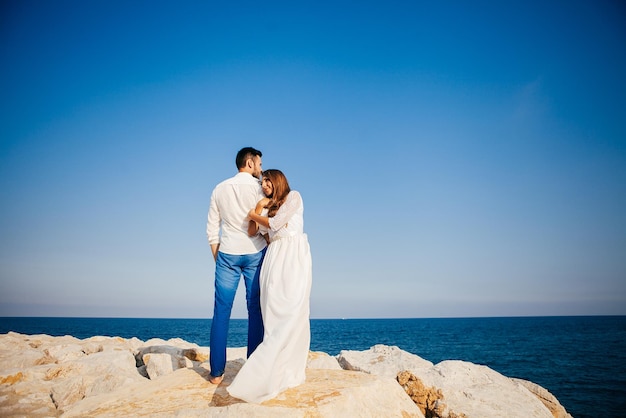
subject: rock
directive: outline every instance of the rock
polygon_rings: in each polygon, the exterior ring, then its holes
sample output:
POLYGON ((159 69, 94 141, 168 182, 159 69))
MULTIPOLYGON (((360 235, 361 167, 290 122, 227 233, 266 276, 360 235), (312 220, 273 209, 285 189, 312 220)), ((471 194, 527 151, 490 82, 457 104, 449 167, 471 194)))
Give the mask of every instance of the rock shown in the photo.
POLYGON ((150 379, 154 379, 160 376, 172 373, 174 371, 183 368, 193 367, 193 362, 187 358, 181 355, 174 355, 166 353, 153 353, 143 355, 143 361, 146 366, 146 371, 150 379))
POLYGON ((37 365, 53 363, 56 361, 45 347, 41 347, 42 342, 37 339, 37 336, 27 337, 21 335, 13 332, 9 332, 3 336, 0 348, 0 371, 8 370, 13 368, 18 369, 23 369, 37 365), (17 351, 20 355, 16 356, 17 351))
POLYGON ((246 355, 246 348, 228 348, 225 379, 218 387, 208 383, 209 365, 198 360, 208 359, 209 350, 178 339, 164 341, 155 338, 145 342, 135 339, 126 340, 116 337, 96 337, 80 340, 70 337, 30 336, 11 333, 0 337, 0 416, 61 417, 153 416, 218 417, 309 417, 362 416, 423 417, 422 413, 393 379, 342 370, 336 359, 324 353, 310 353, 306 382, 261 405, 248 404, 229 396, 226 388, 244 363, 246 355))
POLYGON ((145 380, 137 371, 135 359, 126 342, 120 339, 101 340, 108 348, 101 347, 92 340, 79 340, 72 337, 52 337, 44 335, 28 336, 15 333, 0 336, 0 381, 4 383, 0 387, 0 416, 57 416, 62 410, 86 397, 109 392, 133 382, 145 380), (20 349, 27 351, 26 356, 20 349), (40 360, 31 361, 36 358, 40 360))
POLYGON ((394 347, 378 345, 364 351, 342 351, 338 357, 339 363, 347 370, 358 370, 386 377, 396 372, 397 380, 426 416, 435 418, 472 417, 523 417, 570 418, 569 414, 548 391, 531 382, 524 384, 506 377, 487 367, 461 361, 445 361, 435 365, 414 355, 394 347))
POLYGON ((307 364, 307 368, 312 369, 323 369, 338 370, 342 370, 342 368, 339 364, 336 358, 331 356, 326 353, 322 352, 309 352, 307 364))
POLYGON ((532 382, 525 380, 516 378, 512 378, 513 381, 518 383, 527 389, 541 401, 550 411, 555 418, 572 418, 572 417, 559 402, 557 398, 544 388, 532 382))
POLYGON ((105 395, 85 399, 75 404, 63 417, 106 416, 169 417, 173 416, 196 417, 333 417, 355 416, 368 417, 374 416, 395 417, 423 417, 416 405, 412 403, 398 384, 391 379, 373 376, 357 372, 315 369, 307 370, 307 378, 304 384, 281 393, 278 397, 258 405, 246 403, 230 396, 226 390, 241 366, 240 362, 228 361, 224 381, 218 387, 208 383, 209 370, 203 366, 190 369, 181 369, 146 384, 136 384, 105 395))
POLYGON ((62 362, 48 368, 45 379, 51 383, 51 397, 58 410, 63 410, 68 406, 86 397, 110 392, 133 382, 139 382, 145 380, 136 369, 134 356, 129 351, 110 351, 96 353, 72 362, 62 362))
MULTIPOLYGON (((191 361, 200 362, 208 361, 209 357, 209 349, 200 347, 196 344, 190 343, 180 339, 173 339, 166 341, 159 339, 150 339, 135 350, 136 354, 137 364, 145 364, 144 357, 150 354, 167 354, 172 356, 173 361, 178 362, 186 362, 181 358, 186 358, 191 361)), ((172 371, 180 367, 173 367, 172 371)), ((182 367, 188 367, 184 365, 182 367)))
POLYGON ((203 350, 198 347, 185 348, 190 344, 173 340, 169 342, 180 346, 167 345, 169 343, 161 340, 156 341, 150 340, 153 343, 157 343, 157 345, 148 345, 140 347, 135 354, 136 363, 138 368, 142 368, 139 372, 144 375, 142 367, 145 365, 145 374, 148 378, 153 379, 163 375, 169 374, 178 369, 182 368, 193 367, 194 362, 199 363, 208 360, 209 354, 208 349, 203 350))
POLYGON ((347 370, 362 371, 367 373, 395 378, 399 372, 407 370, 414 371, 433 367, 432 363, 418 356, 402 350, 395 346, 375 345, 368 350, 362 351, 358 351, 342 350, 338 356, 338 361, 342 368, 347 370))
POLYGON ((487 367, 462 361, 444 361, 430 369, 419 371, 417 376, 407 371, 398 375, 398 381, 409 395, 418 405, 425 415, 434 418, 487 417, 552 418, 550 411, 533 395, 523 387, 512 380, 487 367))
POLYGON ((507 378, 487 367, 460 361, 445 361, 436 365, 395 347, 378 345, 364 351, 342 351, 337 358, 318 352, 309 352, 305 382, 260 405, 249 404, 231 397, 226 389, 246 359, 246 347, 227 349, 227 364, 224 381, 217 387, 209 383, 208 349, 179 339, 168 340, 152 339, 144 342, 135 338, 97 337, 81 340, 71 337, 32 336, 10 333, 0 336, 0 416, 58 417, 171 416, 198 417, 320 417, 361 416, 458 418, 482 417, 571 418, 554 397, 544 389, 530 382, 507 378))
POLYGON ((439 406, 438 401, 443 398, 442 390, 432 387, 426 387, 421 380, 408 371, 403 371, 398 374, 397 378, 398 382, 409 396, 424 414, 428 413, 429 417, 437 416, 441 416, 441 411, 438 410, 439 406))
POLYGON ((227 348, 227 361, 236 360, 238 359, 244 361, 247 357, 247 351, 246 347, 240 347, 238 348, 227 348))

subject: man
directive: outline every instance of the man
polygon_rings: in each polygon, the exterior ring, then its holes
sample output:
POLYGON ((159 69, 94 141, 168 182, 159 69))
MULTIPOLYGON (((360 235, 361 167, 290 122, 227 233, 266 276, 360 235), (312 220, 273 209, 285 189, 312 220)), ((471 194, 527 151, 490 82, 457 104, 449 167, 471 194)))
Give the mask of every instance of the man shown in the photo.
POLYGON ((263 340, 263 324, 261 315, 259 278, 261 265, 266 249, 266 241, 261 235, 249 236, 248 231, 249 220, 247 216, 250 209, 254 208, 263 195, 259 181, 262 171, 262 153, 250 146, 240 150, 236 157, 236 164, 239 172, 233 177, 218 184, 212 192, 207 225, 207 236, 215 262, 215 300, 210 339, 210 360, 211 374, 209 379, 212 384, 219 384, 222 380, 226 362, 226 353, 228 326, 236 291, 242 274, 245 282, 248 317, 248 357, 263 340))

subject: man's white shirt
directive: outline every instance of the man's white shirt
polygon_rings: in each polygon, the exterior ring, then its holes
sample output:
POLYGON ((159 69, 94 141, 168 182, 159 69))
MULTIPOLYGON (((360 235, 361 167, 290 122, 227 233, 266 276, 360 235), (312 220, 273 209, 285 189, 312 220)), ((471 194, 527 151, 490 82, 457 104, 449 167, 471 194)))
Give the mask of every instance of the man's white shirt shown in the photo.
POLYGON ((213 191, 211 197, 206 230, 209 244, 220 244, 219 251, 228 254, 237 255, 257 253, 267 246, 265 240, 259 233, 253 237, 248 236, 248 226, 249 220, 247 216, 249 211, 254 208, 259 200, 264 197, 262 191, 259 180, 245 172, 240 172, 234 176, 218 184, 213 191))

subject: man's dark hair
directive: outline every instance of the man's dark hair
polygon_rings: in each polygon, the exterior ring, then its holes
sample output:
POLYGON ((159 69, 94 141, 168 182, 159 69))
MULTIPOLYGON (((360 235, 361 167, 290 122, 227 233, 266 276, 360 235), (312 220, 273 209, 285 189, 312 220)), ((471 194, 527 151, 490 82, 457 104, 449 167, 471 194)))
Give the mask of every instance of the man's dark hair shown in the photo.
POLYGON ((236 164, 238 169, 244 168, 247 160, 253 158, 257 156, 262 158, 262 152, 254 148, 250 147, 244 147, 237 153, 236 160, 236 164))

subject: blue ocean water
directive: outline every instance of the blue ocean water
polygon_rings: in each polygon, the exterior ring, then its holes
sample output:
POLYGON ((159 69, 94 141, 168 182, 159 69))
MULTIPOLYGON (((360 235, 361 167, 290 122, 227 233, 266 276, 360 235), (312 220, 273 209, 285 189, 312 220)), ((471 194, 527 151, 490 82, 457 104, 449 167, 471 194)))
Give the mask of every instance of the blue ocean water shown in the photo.
MULTIPOLYGON (((626 316, 595 316, 591 317, 529 317, 483 318, 397 319, 311 319, 311 350, 337 355, 341 350, 364 350, 376 344, 394 345, 435 363, 451 358, 486 365, 507 376, 530 380, 548 389, 575 418, 590 417, 626 417, 626 316)), ((118 336, 125 338, 136 337, 144 341, 154 337, 165 339, 178 338, 208 347, 211 319, 41 318, 0 318, 0 334, 13 331, 25 334, 72 335, 81 339, 97 335, 118 336)), ((247 320, 232 319, 227 344, 231 347, 246 346, 247 320)))

